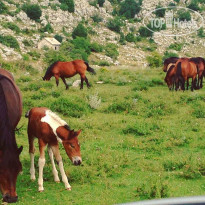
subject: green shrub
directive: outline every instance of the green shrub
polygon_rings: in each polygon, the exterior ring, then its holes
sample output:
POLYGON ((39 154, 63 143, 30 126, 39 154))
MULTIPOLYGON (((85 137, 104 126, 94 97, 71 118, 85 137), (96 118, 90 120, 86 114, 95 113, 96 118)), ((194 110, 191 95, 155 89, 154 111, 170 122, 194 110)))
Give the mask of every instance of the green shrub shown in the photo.
POLYGON ((126 41, 129 42, 135 42, 136 38, 135 40, 135 35, 132 33, 128 33, 125 38, 126 41))
POLYGON ((97 61, 97 65, 102 66, 110 66, 110 63, 104 60, 103 62, 103 60, 98 62, 97 61))
POLYGON ((77 38, 78 37, 82 37, 87 38, 88 32, 87 34, 87 29, 84 27, 82 23, 79 23, 75 29, 73 30, 72 35, 73 39, 77 38))
POLYGON ((165 51, 163 58, 163 60, 164 60, 171 57, 179 57, 177 53, 176 53, 165 51))
POLYGON ((10 22, 6 22, 1 25, 5 28, 8 28, 14 31, 15 32, 17 33, 15 34, 19 34, 21 31, 19 27, 14 23, 10 22))
POLYGON ((22 42, 25 46, 29 47, 33 47, 34 46, 34 42, 31 40, 24 39, 22 42))
POLYGON ((45 55, 44 59, 43 59, 45 63, 46 61, 47 65, 51 65, 53 63, 57 61, 67 61, 71 60, 70 57, 65 55, 61 52, 53 50, 49 50, 43 55, 45 55))
POLYGON ((117 49, 117 45, 112 43, 108 43, 105 47, 104 49, 105 51, 105 55, 106 55, 116 60, 119 55, 119 53, 117 49))
POLYGON ((157 17, 164 17, 165 15, 166 8, 165 10, 159 3, 156 8, 156 9, 155 13, 157 17))
POLYGON ((153 36, 153 32, 147 29, 146 27, 142 26, 141 26, 138 31, 141 37, 152 37, 153 36))
POLYGON ((190 4, 189 3, 188 8, 194 10, 195 11, 199 11, 200 9, 200 8, 198 4, 198 0, 192 0, 190 4))
POLYGON ((155 52, 153 52, 151 56, 147 56, 147 62, 148 62, 150 67, 160 67, 162 63, 162 57, 159 53, 155 52))
POLYGON ((60 97, 54 101, 49 105, 50 109, 56 112, 58 112, 66 116, 73 117, 77 117, 77 118, 81 117, 85 114, 90 112, 89 106, 86 102, 86 101, 76 97, 70 97, 72 98, 64 97, 60 97))
POLYGON ((125 45, 126 44, 125 40, 125 36, 123 32, 120 32, 120 37, 119 42, 121 45, 125 45))
POLYGON ((177 14, 178 14, 178 17, 180 21, 186 21, 184 20, 189 21, 191 20, 191 15, 189 11, 179 10, 177 14))
POLYGON ((102 22, 103 18, 98 14, 94 14, 94 15, 90 17, 94 20, 93 21, 97 23, 102 22))
POLYGON ((54 37, 57 41, 62 42, 63 38, 61 35, 56 34, 54 37))
POLYGON ((9 36, 6 36, 0 35, 0 43, 1 43, 6 46, 12 48, 19 50, 20 49, 19 44, 15 37, 11 36, 7 35, 9 36))
POLYGON ((103 46, 97 43, 98 42, 94 42, 90 44, 90 48, 92 52, 102 52, 103 50, 103 46))
POLYGON ((126 0, 120 4, 120 8, 119 13, 121 16, 125 16, 127 19, 134 18, 137 13, 139 13, 139 12, 141 8, 141 6, 140 8, 141 4, 139 1, 138 3, 134 0, 126 0))
POLYGON ((121 28, 124 24, 120 18, 118 17, 116 17, 112 19, 109 19, 106 26, 112 31, 119 33, 120 33, 121 29, 121 28))
POLYGON ((181 50, 183 46, 183 44, 179 43, 172 43, 174 44, 170 44, 169 49, 172 49, 177 51, 181 51, 181 50))
POLYGON ((32 58, 34 60, 38 60, 41 56, 41 54, 39 52, 35 51, 31 51, 26 53, 29 54, 32 58))
POLYGON ((201 27, 198 31, 198 36, 201 38, 205 37, 205 35, 203 27, 201 27))
POLYGON ((40 6, 37 4, 23 4, 22 9, 27 15, 29 18, 36 21, 36 20, 40 20, 40 18, 42 14, 42 12, 40 6))
POLYGON ((108 107, 105 111, 105 112, 120 113, 125 112, 129 112, 131 108, 131 104, 127 102, 123 101, 125 102, 114 102, 110 105, 108 107))
POLYGON ((46 26, 45 26, 39 30, 42 32, 54 33, 52 32, 54 31, 50 23, 47 23, 46 26))
POLYGON ((31 77, 27 76, 21 76, 18 80, 18 82, 23 82, 23 83, 32 81, 31 77))
POLYGON ((72 42, 72 45, 73 43, 75 49, 79 49, 83 50, 89 55, 91 53, 90 46, 90 41, 86 39, 81 37, 79 37, 75 38, 72 42))
POLYGON ((61 4, 60 8, 63 10, 66 10, 70 12, 71 13, 73 13, 75 10, 74 0, 59 0, 59 1, 61 4))
POLYGON ((106 0, 98 0, 98 3, 100 7, 103 7, 103 5, 105 1, 106 0))
POLYGON ((0 0, 0 14, 4 14, 8 12, 8 9, 6 5, 0 0))

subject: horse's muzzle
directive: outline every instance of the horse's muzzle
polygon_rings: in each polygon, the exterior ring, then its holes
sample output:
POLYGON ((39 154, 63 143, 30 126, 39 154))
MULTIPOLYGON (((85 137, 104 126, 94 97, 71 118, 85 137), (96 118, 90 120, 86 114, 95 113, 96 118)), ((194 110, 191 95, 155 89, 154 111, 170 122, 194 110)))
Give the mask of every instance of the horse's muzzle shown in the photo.
POLYGON ((73 164, 76 166, 80 165, 82 162, 82 161, 81 157, 73 157, 73 164))
POLYGON ((3 202, 12 203, 16 203, 18 199, 18 196, 12 197, 8 194, 4 194, 6 195, 3 195, 3 202))

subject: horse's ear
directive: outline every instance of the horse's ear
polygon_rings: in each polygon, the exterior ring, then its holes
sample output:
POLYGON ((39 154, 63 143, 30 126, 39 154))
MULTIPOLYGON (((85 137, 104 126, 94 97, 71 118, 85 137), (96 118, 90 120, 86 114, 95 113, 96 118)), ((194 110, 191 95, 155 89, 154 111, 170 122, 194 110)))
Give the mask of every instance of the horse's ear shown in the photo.
POLYGON ((78 136, 79 136, 82 130, 77 130, 79 131, 76 131, 74 135, 77 137, 78 136))
POLYGON ((75 132, 76 131, 72 130, 70 132, 70 138, 73 138, 78 136, 81 132, 81 130, 79 130, 75 132))
POLYGON ((19 155, 20 155, 23 149, 23 146, 19 146, 21 147, 17 149, 19 150, 17 151, 19 155))

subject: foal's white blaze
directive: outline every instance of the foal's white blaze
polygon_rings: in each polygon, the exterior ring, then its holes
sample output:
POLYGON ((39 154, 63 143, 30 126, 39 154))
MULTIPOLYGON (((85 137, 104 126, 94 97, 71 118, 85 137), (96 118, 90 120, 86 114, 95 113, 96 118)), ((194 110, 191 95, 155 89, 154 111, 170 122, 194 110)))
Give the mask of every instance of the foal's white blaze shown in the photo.
POLYGON ((62 141, 58 136, 56 132, 56 131, 59 126, 63 126, 67 125, 67 123, 54 113, 52 111, 48 110, 46 110, 45 114, 46 114, 42 119, 41 117, 41 122, 45 122, 49 124, 53 131, 53 132, 56 136, 58 141, 62 143, 62 141))
POLYGON ((74 156, 73 158, 72 156, 72 160, 73 164, 74 162, 78 162, 78 161, 82 162, 82 158, 78 156, 74 156))

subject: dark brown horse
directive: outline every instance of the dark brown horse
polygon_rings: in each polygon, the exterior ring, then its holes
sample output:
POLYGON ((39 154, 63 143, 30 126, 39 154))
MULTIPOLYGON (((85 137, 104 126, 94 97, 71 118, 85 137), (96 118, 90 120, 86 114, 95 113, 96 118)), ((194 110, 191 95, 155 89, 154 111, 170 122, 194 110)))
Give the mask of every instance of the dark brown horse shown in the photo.
POLYGON ((93 68, 90 67, 88 63, 82 60, 73 60, 75 61, 65 62, 58 61, 49 66, 43 78, 43 80, 49 81, 52 76, 54 76, 56 80, 56 84, 58 87, 59 82, 59 78, 61 78, 64 83, 66 87, 66 89, 68 89, 68 85, 65 80, 65 78, 73 77, 74 75, 79 74, 81 77, 81 85, 80 89, 83 89, 83 82, 85 81, 89 89, 90 85, 87 78, 85 74, 86 72, 86 70, 94 74, 96 74, 93 68))
POLYGON ((167 85, 169 89, 169 90, 173 90, 174 89, 175 81, 176 69, 175 65, 171 65, 167 72, 165 79, 164 79, 167 84, 167 85))
POLYGON ((191 61, 189 62, 194 62, 197 66, 198 75, 197 88, 199 89, 203 87, 203 77, 205 73, 205 62, 204 58, 200 57, 196 57, 188 59, 191 61))
POLYGON ((165 59, 163 63, 164 67, 163 65, 163 71, 166 72, 167 72, 171 65, 176 64, 176 62, 180 59, 177 57, 171 57, 166 59, 165 59))
POLYGON ((197 66, 193 61, 191 61, 187 58, 180 58, 177 62, 175 66, 176 70, 176 75, 175 79, 176 85, 176 91, 179 88, 180 82, 182 86, 182 90, 185 90, 185 82, 190 78, 192 78, 192 83, 191 90, 194 91, 192 90, 196 89, 196 79, 198 71, 197 66))
POLYGON ((15 136, 15 129, 21 117, 22 109, 22 103, 20 91, 13 80, 13 76, 8 72, 0 68, 0 187, 3 197, 4 202, 12 203, 17 201, 16 184, 17 177, 19 173, 22 169, 21 163, 19 159, 19 156, 23 148, 22 145, 19 149, 17 146, 15 136))

